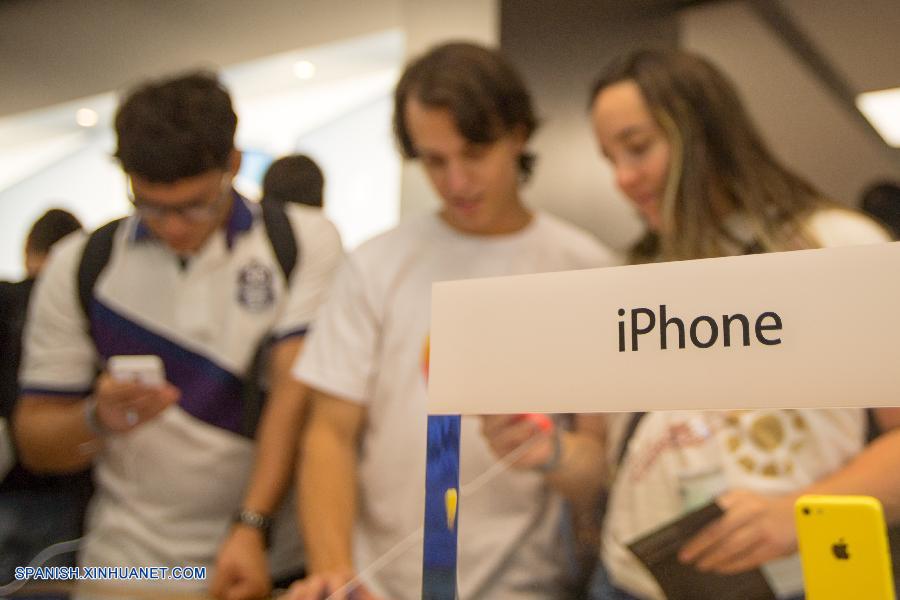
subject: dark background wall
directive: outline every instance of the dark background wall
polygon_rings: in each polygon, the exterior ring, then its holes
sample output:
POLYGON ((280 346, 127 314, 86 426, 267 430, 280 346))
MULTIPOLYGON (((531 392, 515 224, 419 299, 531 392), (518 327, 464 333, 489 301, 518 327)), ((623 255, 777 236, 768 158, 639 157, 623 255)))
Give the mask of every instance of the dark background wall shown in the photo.
POLYGON ((502 0, 501 6, 500 45, 523 74, 533 93, 542 124, 532 145, 538 156, 536 172, 527 189, 528 200, 534 206, 546 208, 593 231, 607 243, 622 247, 639 232, 639 226, 630 209, 612 189, 611 172, 601 160, 592 135, 587 109, 590 86, 603 65, 616 55, 646 45, 676 47, 678 39, 677 15, 674 8, 654 5, 649 12, 645 3, 578 0, 563 2, 548 2, 540 0, 502 0))

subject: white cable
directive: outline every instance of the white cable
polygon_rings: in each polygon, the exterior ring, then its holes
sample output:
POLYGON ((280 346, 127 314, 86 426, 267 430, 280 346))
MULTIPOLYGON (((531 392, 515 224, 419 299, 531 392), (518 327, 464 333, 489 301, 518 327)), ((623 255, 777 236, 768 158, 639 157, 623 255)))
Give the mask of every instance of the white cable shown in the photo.
MULTIPOLYGON (((76 551, 80 543, 83 538, 80 537, 72 540, 56 543, 49 546, 37 554, 27 566, 27 568, 35 568, 41 566, 51 558, 58 555, 76 551)), ((0 598, 6 600, 9 594, 15 593, 29 581, 27 580, 15 580, 5 585, 0 587, 0 598)))
MULTIPOLYGON (((396 558, 409 550, 423 538, 424 528, 419 527, 357 574, 354 578, 328 596, 328 600, 333 600, 338 594, 350 592, 360 586, 363 577, 377 573, 396 558)), ((488 469, 469 482, 460 486, 460 497, 465 498, 475 494, 485 485, 510 468, 539 438, 532 438, 499 460, 488 469)), ((49 559, 57 555, 76 551, 83 538, 76 539, 54 544, 44 549, 29 563, 28 568, 40 567, 49 559)), ((0 600, 6 600, 8 594, 16 593, 28 580, 13 581, 0 587, 0 600)))
MULTIPOLYGON (((351 592, 361 585, 363 576, 373 575, 378 572, 397 557, 412 548, 415 542, 423 540, 424 528, 419 527, 357 574, 354 578, 344 585, 331 593, 325 600, 334 600, 339 594, 351 592)), ((507 470, 535 443, 541 438, 534 437, 506 455, 485 471, 468 483, 460 486, 460 497, 464 498, 475 494, 485 485, 499 475, 507 470)))

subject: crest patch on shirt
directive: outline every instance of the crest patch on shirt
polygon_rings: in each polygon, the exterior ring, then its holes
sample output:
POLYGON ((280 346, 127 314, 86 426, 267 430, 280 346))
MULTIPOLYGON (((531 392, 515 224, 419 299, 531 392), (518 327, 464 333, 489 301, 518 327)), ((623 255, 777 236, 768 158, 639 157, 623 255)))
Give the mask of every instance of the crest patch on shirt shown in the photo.
POLYGON ((261 312, 272 306, 275 300, 273 277, 273 271, 267 266, 255 260, 241 269, 238 275, 238 291, 237 298, 239 303, 251 312, 261 312))

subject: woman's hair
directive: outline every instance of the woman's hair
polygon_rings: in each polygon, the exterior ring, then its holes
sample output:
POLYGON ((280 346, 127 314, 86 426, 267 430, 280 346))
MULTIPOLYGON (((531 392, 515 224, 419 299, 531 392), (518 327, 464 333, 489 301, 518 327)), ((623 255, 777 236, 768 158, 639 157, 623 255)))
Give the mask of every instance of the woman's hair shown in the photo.
POLYGON ((669 260, 719 256, 734 253, 727 250, 728 242, 735 243, 725 226, 725 216, 735 211, 747 218, 757 245, 765 252, 815 246, 816 242, 805 232, 802 223, 813 209, 828 203, 812 185, 779 163, 766 146, 745 110, 732 84, 721 72, 704 59, 682 51, 641 50, 612 63, 594 85, 591 102, 607 87, 623 81, 634 81, 639 88, 651 113, 671 143, 671 158, 667 185, 660 209, 662 226, 657 234, 650 233, 634 247, 635 260, 645 260, 655 257, 669 260))
POLYGON ((861 210, 888 228, 895 239, 900 239, 900 183, 889 181, 882 181, 867 188, 862 195, 860 206, 861 210))
MULTIPOLYGON (((416 158, 418 154, 408 130, 405 108, 408 100, 413 97, 426 106, 446 109, 450 112, 461 135, 471 143, 491 143, 507 133, 521 126, 527 141, 538 126, 530 96, 520 75, 499 51, 467 42, 452 42, 435 47, 409 64, 398 82, 394 96, 394 115, 393 128, 401 150, 405 158, 416 158)), ((519 170, 524 181, 531 175, 536 156, 526 150, 519 158, 519 170)))

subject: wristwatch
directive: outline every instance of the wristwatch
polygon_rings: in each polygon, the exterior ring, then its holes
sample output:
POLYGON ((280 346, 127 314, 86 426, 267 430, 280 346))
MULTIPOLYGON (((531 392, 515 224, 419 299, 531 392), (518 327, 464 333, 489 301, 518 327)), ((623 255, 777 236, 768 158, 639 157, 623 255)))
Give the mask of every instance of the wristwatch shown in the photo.
POLYGON ((245 525, 261 532, 263 536, 265 546, 268 547, 270 540, 270 532, 273 521, 271 517, 255 511, 247 509, 240 509, 234 516, 233 523, 245 525))

